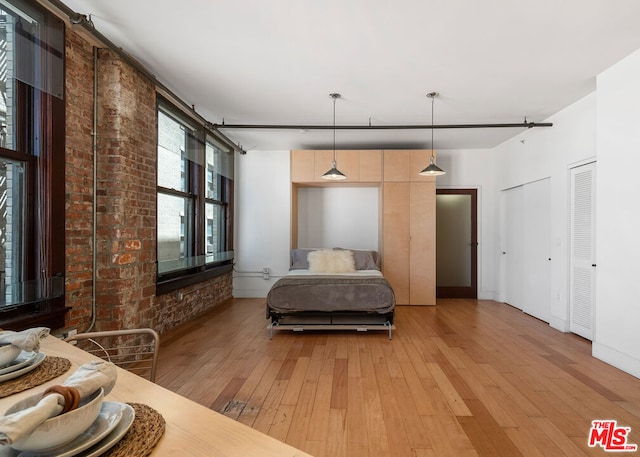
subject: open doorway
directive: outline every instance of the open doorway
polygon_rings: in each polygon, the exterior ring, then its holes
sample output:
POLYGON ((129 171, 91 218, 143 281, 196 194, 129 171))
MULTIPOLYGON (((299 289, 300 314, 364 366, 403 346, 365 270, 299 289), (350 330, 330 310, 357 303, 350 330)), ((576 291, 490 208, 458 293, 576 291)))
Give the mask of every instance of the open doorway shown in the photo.
POLYGON ((436 297, 441 298, 477 298, 477 189, 436 189, 436 297))

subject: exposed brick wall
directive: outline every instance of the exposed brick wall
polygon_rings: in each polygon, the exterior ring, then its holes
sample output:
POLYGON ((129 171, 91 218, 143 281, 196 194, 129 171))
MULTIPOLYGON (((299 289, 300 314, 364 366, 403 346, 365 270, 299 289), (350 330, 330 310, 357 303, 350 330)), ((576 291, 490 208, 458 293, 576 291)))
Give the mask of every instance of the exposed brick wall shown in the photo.
POLYGON ((152 309, 155 300, 156 254, 156 108, 155 87, 149 80, 110 50, 101 49, 98 54, 98 163, 97 186, 98 216, 97 220, 98 260, 98 282, 96 291, 98 308, 98 330, 152 326, 152 309))
MULTIPOLYGON (((158 297, 155 296, 156 264, 156 92, 152 82, 110 50, 100 49, 98 55, 97 195, 97 233, 96 330, 142 327, 152 327, 161 334, 201 314, 232 297, 232 273, 158 297)), ((93 47, 71 29, 66 34, 66 100, 67 104, 66 155, 66 305, 72 308, 67 316, 65 328, 87 329, 91 319, 92 272, 93 190, 92 114, 93 110, 93 47)))
POLYGON ((66 325, 82 331, 88 327, 91 317, 92 281, 92 238, 93 224, 92 220, 93 196, 93 151, 92 122, 93 100, 92 92, 93 80, 93 62, 92 47, 75 33, 66 32, 66 133, 65 208, 65 241, 66 257, 65 292, 66 306, 72 307, 66 317, 66 325))
POLYGON ((232 274, 231 272, 206 282, 199 283, 177 291, 158 296, 155 321, 157 325, 156 331, 163 333, 195 318, 232 297, 232 274))

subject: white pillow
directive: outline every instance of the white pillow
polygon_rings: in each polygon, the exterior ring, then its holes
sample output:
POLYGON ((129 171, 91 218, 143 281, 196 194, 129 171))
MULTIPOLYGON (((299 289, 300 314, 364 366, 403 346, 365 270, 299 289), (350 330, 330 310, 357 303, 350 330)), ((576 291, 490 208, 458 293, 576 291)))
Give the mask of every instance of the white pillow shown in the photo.
POLYGON ((309 271, 314 272, 338 273, 355 272, 355 263, 353 253, 347 250, 334 250, 325 249, 314 251, 308 253, 309 271))

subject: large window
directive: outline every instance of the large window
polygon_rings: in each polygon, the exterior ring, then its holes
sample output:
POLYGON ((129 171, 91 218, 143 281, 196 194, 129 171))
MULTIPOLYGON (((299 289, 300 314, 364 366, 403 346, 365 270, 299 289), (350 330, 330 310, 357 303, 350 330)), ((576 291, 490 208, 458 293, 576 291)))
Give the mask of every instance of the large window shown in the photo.
POLYGON ((206 158, 206 185, 205 214, 206 226, 205 241, 206 255, 215 256, 229 251, 232 247, 231 207, 233 187, 233 175, 234 171, 233 154, 227 150, 220 147, 213 138, 207 135, 205 144, 206 158))
POLYGON ((64 69, 64 25, 61 21, 27 0, 1 0, 0 5, 0 328, 18 328, 41 324, 56 327, 64 326, 64 304, 61 297, 64 292, 64 127, 65 113, 63 95, 64 69))
POLYGON ((234 155, 232 151, 216 140, 214 136, 166 102, 161 100, 158 109, 158 138, 157 251, 159 283, 196 274, 220 265, 229 264, 233 258, 232 221, 234 155))

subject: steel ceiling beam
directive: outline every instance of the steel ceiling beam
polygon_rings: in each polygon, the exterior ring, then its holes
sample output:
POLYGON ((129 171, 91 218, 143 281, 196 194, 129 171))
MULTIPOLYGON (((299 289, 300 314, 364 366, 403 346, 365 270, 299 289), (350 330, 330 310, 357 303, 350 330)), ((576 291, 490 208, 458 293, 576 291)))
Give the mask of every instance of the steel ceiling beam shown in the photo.
POLYGON ((320 125, 294 124, 229 124, 225 123, 217 124, 210 124, 213 129, 229 129, 238 130, 247 129, 286 130, 288 129, 297 130, 398 130, 435 129, 468 129, 491 128, 524 128, 551 127, 554 123, 545 122, 541 123, 529 122, 525 122, 519 123, 503 123, 481 124, 451 124, 433 125, 429 124, 403 125, 320 125))

